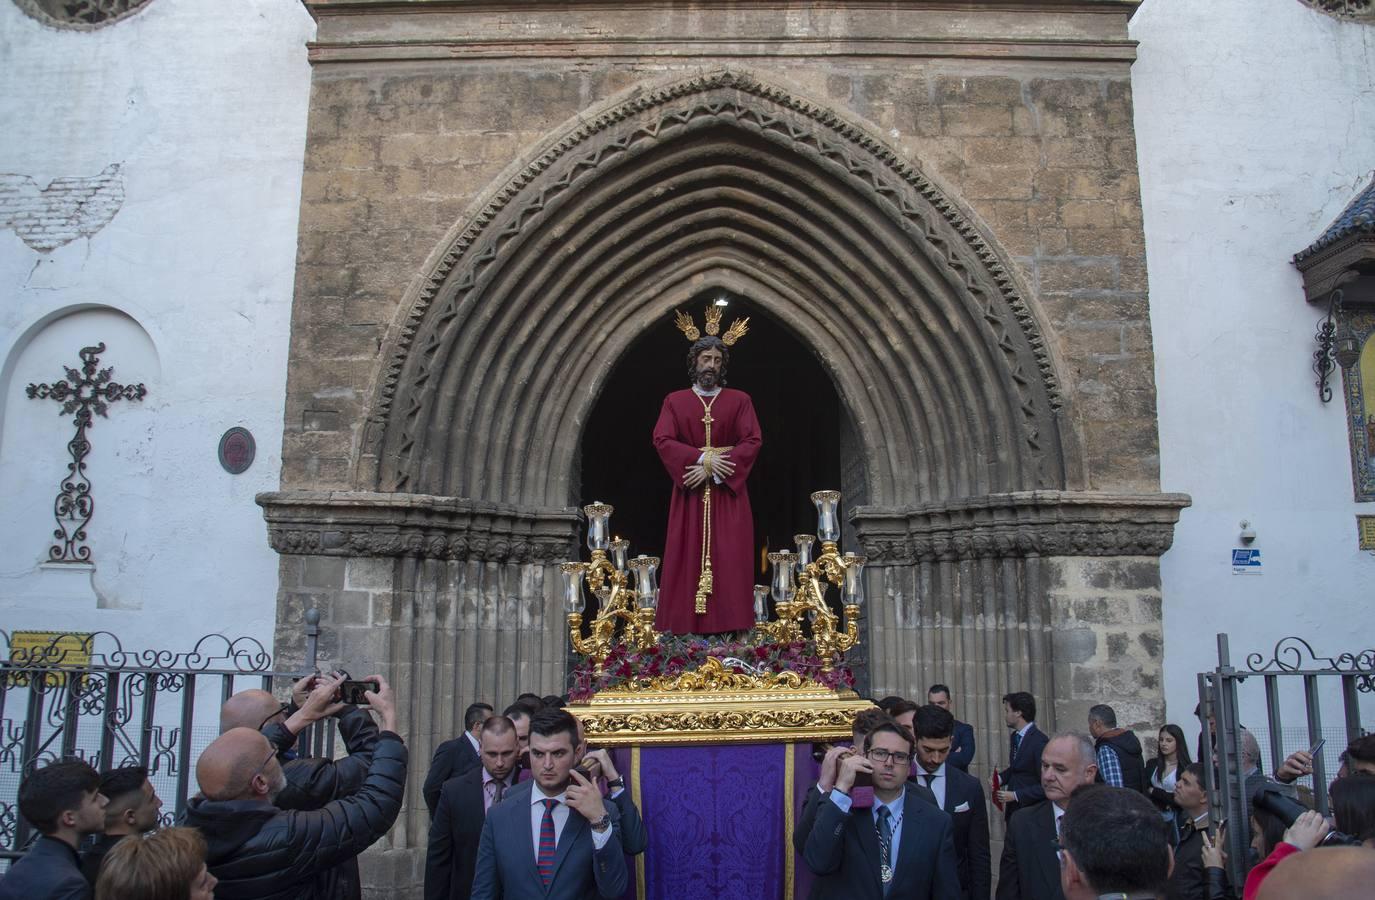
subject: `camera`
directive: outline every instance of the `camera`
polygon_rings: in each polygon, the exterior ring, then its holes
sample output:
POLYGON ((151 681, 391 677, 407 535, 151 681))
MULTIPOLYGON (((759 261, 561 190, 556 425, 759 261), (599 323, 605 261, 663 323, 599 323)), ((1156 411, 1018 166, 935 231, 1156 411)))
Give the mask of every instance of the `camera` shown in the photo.
MULTIPOLYGON (((1251 800, 1254 807, 1272 815, 1281 820, 1287 828, 1293 825, 1296 819, 1305 812, 1309 811, 1307 807, 1280 792, 1270 785, 1262 785, 1252 796, 1251 800)), ((1358 838, 1333 830, 1324 837, 1318 846, 1359 846, 1362 842, 1358 838)))
POLYGON ((379 682, 371 680, 346 680, 339 685, 339 698, 341 702, 356 706, 367 706, 368 702, 364 694, 369 691, 376 692, 381 688, 379 682))

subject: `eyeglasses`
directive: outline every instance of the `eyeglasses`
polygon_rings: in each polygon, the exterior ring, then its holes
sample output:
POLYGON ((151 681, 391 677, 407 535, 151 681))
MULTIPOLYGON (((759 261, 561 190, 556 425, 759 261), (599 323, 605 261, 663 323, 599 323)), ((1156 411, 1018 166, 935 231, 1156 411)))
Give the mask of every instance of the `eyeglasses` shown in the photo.
POLYGON ((265 769, 277 755, 277 751, 274 746, 270 752, 269 756, 255 769, 248 780, 251 783, 254 778, 263 773, 265 769))
POLYGON ((291 704, 288 702, 284 702, 279 705, 279 708, 262 721, 258 729, 260 731, 280 716, 285 717, 290 711, 291 704))
POLYGON ((880 763, 885 763, 890 760, 896 765, 900 766, 909 764, 912 758, 912 754, 904 752, 893 752, 881 748, 868 750, 866 756, 872 761, 880 763))

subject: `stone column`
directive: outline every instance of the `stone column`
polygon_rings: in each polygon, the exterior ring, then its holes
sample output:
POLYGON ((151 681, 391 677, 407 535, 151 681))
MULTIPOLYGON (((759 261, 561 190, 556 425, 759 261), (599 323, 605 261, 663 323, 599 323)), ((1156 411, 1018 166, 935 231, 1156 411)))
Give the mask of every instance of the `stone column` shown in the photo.
POLYGON ((1051 491, 1000 494, 902 510, 858 509, 851 516, 868 558, 870 669, 873 696, 895 693, 923 700, 928 685, 941 681, 951 686, 959 717, 975 726, 978 750, 974 766, 982 779, 1006 759, 1000 697, 1011 691, 1027 690, 1037 698, 1042 730, 1086 729, 1086 709, 1095 702, 1112 701, 1124 726, 1154 729, 1163 713, 1160 660, 1162 637, 1158 557, 1169 547, 1174 523, 1189 499, 1179 494, 1135 495, 1051 491))
POLYGON ((307 608, 321 611, 320 668, 346 668, 356 679, 379 672, 390 681, 399 699, 400 726, 411 755, 405 803, 396 827, 364 856, 364 881, 382 896, 403 895, 423 883, 428 817, 421 790, 436 745, 461 733, 465 706, 481 698, 500 710, 521 692, 563 693, 566 637, 557 562, 576 557, 577 517, 573 510, 533 510, 418 495, 353 492, 292 492, 261 495, 272 545, 282 556, 276 644, 279 658, 288 664, 304 657, 302 618, 307 608))

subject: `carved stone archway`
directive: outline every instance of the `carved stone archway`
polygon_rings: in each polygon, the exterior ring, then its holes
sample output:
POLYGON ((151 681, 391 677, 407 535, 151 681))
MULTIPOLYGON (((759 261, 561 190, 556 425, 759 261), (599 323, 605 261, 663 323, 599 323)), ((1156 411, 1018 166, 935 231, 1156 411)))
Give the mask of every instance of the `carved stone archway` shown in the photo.
MULTIPOLYGON (((420 758, 457 731, 463 701, 560 689, 566 645, 555 563, 578 553, 573 468, 584 423, 616 361, 643 328, 702 287, 717 284, 744 293, 816 349, 856 425, 865 454, 867 505, 848 512, 870 565, 869 652, 873 692, 916 694, 934 679, 951 684, 981 736, 980 766, 996 761, 1002 731, 997 698, 1010 689, 1029 689, 1044 701, 1043 726, 1080 714, 1113 679, 1127 683, 1139 669, 1122 663, 1136 654, 1159 672, 1159 555, 1167 549, 1184 496, 1090 492, 1050 328, 1003 251, 966 207, 853 120, 753 75, 722 70, 636 90, 576 117, 489 189, 432 256, 433 263, 412 288, 388 337, 354 459, 353 491, 262 495, 274 547, 284 554, 282 622, 297 618, 296 602, 367 605, 361 628, 349 612, 325 658, 376 660, 401 688, 420 758)), ((405 848, 423 845, 424 811, 416 805, 393 840, 405 848)), ((1158 695, 1158 687, 1126 684, 1128 696, 1158 695)))

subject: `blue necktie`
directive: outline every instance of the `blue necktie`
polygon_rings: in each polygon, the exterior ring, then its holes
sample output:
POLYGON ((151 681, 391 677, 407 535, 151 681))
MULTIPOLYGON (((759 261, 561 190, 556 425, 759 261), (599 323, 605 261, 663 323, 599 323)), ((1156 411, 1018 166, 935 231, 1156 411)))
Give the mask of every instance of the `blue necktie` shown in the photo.
POLYGON ((882 873, 887 872, 891 873, 891 859, 892 831, 890 821, 890 812, 887 806, 880 805, 876 812, 878 819, 878 836, 880 853, 881 879, 884 894, 887 895, 891 886, 891 874, 888 879, 882 879, 882 873))
POLYGON ((1011 757, 1010 762, 1015 759, 1022 740, 1022 734, 1019 732, 1014 732, 1011 737, 1011 757))

